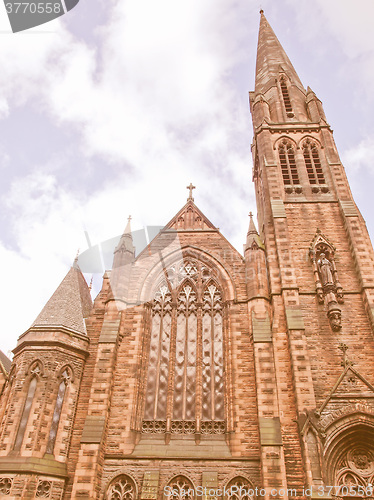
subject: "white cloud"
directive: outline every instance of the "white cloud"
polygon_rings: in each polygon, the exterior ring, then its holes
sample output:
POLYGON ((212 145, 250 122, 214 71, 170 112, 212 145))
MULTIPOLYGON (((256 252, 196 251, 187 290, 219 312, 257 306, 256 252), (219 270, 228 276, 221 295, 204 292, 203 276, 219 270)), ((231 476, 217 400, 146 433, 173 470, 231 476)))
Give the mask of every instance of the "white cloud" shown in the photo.
POLYGON ((370 137, 363 140, 358 144, 351 148, 345 151, 343 155, 343 161, 348 172, 352 175, 360 173, 360 175, 366 175, 364 174, 374 175, 374 139, 370 137))
MULTIPOLYGON (((255 40, 248 45, 248 33, 258 30, 257 4, 253 1, 248 4, 227 0, 193 0, 189 2, 134 0, 105 2, 109 21, 96 28, 96 45, 69 32, 69 14, 63 22, 56 21, 43 28, 54 32, 35 35, 5 35, 8 44, 0 45, 0 64, 2 68, 0 83, 0 117, 4 120, 30 103, 54 126, 75 133, 76 143, 65 158, 42 165, 30 158, 28 175, 16 172, 7 201, 7 207, 18 252, 9 250, 6 241, 0 248, 1 257, 9 264, 6 276, 15 291, 22 280, 21 297, 34 296, 27 303, 24 316, 30 323, 62 278, 78 247, 87 248, 83 230, 88 231, 93 244, 114 236, 124 228, 127 216, 132 213, 134 230, 148 224, 164 224, 179 210, 188 195, 185 186, 192 181, 197 187, 194 195, 197 204, 239 250, 244 242, 248 223, 247 212, 255 207, 250 188, 251 170, 250 150, 251 128, 246 96, 239 97, 238 93, 248 89, 250 77, 254 72, 255 40), (64 166, 68 160, 79 170, 82 159, 93 157, 101 172, 93 170, 91 185, 71 193, 64 189, 64 166), (95 177, 100 177, 102 185, 95 184, 95 177), (35 295, 35 287, 42 291, 35 295)), ((343 47, 348 58, 359 58, 368 51, 364 41, 370 20, 364 20, 363 34, 357 35, 359 14, 348 9, 348 3, 318 0, 316 8, 310 9, 310 2, 287 2, 296 17, 296 31, 304 28, 307 15, 311 39, 314 31, 320 36, 315 42, 318 50, 325 50, 322 25, 343 47), (347 26, 350 13, 355 19, 347 26)), ((283 12, 272 1, 265 8, 269 21, 283 40, 272 12, 283 12)), ((29 324, 22 325, 7 323, 13 339, 29 324)), ((363 149, 360 156, 352 152, 352 164, 362 165, 365 153, 363 149)), ((3 154, 11 159, 13 144, 3 154)), ((304 58, 307 69, 313 53, 304 58)), ((5 305, 9 292, 4 291, 2 298, 5 305)), ((363 79, 357 90, 365 88, 366 83, 363 79)))

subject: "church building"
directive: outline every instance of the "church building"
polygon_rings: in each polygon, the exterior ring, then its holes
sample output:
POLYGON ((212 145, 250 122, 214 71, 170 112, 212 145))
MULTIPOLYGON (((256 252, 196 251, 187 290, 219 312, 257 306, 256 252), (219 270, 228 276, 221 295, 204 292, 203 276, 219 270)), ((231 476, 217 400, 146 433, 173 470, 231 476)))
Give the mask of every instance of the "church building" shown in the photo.
POLYGON ((254 92, 250 92, 250 109, 253 121, 253 178, 257 203, 258 225, 251 216, 242 256, 226 239, 195 203, 192 183, 185 204, 142 252, 136 255, 129 223, 115 250, 112 269, 105 272, 100 293, 93 302, 77 260, 29 329, 19 337, 11 366, 0 357, 0 497, 12 499, 181 500, 242 500, 294 498, 369 498, 374 479, 374 253, 364 221, 354 201, 320 100, 308 86, 306 90, 261 10, 254 92))

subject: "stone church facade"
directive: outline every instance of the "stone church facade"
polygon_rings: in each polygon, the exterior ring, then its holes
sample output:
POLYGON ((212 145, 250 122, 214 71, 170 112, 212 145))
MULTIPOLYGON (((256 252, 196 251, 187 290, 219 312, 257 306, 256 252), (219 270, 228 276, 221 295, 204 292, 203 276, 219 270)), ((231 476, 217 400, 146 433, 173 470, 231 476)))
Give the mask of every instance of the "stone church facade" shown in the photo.
POLYGON ((102 289, 92 304, 89 289, 76 261, 31 327, 19 339, 11 366, 1 363, 0 448, 0 498, 101 499, 111 500, 208 499, 300 498, 371 497, 374 470, 374 255, 365 223, 353 199, 322 105, 309 86, 306 90, 261 11, 255 90, 249 94, 254 131, 252 148, 258 217, 258 231, 251 216, 243 258, 195 204, 191 186, 187 203, 142 252, 136 256, 129 225, 115 250, 112 270, 105 272, 102 289))

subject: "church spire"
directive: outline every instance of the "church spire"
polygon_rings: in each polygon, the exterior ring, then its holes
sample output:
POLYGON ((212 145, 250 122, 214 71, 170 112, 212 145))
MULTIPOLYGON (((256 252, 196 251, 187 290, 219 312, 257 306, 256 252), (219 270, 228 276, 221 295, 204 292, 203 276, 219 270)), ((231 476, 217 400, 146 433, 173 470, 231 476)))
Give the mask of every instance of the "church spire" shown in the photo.
POLYGON ((266 90, 270 81, 274 81, 282 71, 286 74, 291 82, 303 90, 303 86, 293 66, 286 53, 268 22, 262 10, 260 12, 261 16, 258 41, 256 67, 255 93, 264 93, 266 90))

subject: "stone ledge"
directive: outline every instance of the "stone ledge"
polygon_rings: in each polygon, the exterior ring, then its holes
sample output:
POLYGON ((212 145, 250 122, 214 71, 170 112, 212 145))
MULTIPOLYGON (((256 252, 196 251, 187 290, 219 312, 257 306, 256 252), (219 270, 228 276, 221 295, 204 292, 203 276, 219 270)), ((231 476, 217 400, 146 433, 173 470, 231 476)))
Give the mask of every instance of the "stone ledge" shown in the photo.
POLYGON ((52 455, 47 455, 43 458, 25 457, 8 456, 4 457, 0 457, 0 472, 17 473, 32 473, 67 478, 68 476, 66 464, 56 461, 52 455))

